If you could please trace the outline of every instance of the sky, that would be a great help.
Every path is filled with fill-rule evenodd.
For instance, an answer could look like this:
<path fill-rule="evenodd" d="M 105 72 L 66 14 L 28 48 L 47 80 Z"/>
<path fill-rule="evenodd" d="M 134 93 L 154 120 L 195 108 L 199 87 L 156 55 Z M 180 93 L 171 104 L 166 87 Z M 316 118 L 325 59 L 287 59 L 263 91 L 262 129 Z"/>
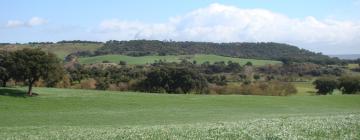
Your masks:
<path fill-rule="evenodd" d="M 360 0 L 233 0 L 120 0 L 0 0 L 0 42 L 20 43 L 68 40 L 89 40 L 96 41 L 146 39 L 184 41 L 229 42 L 275 42 L 291 44 L 309 50 L 326 54 L 360 54 Z"/>

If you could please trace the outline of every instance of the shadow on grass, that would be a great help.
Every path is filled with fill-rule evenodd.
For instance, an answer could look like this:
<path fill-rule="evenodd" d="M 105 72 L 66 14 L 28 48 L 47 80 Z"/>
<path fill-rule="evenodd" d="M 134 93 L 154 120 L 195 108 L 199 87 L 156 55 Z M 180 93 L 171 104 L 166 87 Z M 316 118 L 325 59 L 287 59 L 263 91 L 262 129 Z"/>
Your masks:
<path fill-rule="evenodd" d="M 5 96 L 18 97 L 22 97 L 24 98 L 29 97 L 33 97 L 39 95 L 35 93 L 33 93 L 33 96 L 28 96 L 27 92 L 22 90 L 17 89 L 5 88 L 0 88 L 0 96 Z"/>

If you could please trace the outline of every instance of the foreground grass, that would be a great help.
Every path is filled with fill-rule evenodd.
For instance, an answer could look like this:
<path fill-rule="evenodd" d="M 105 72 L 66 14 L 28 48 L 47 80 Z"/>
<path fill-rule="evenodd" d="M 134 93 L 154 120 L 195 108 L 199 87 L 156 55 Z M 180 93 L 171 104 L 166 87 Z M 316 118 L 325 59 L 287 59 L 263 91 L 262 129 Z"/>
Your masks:
<path fill-rule="evenodd" d="M 52 126 L 32 127 L 0 127 L 1 130 L 0 137 L 4 139 L 25 139 L 29 140 L 70 139 L 94 139 L 98 140 L 102 139 L 106 140 L 115 139 L 184 139 L 192 139 L 360 139 L 360 114 L 344 114 L 342 115 L 315 117 L 299 117 L 268 119 L 257 119 L 245 121 L 231 122 L 203 123 L 175 125 L 138 126 L 117 127 L 111 126 L 66 126 L 56 127 Z"/>
<path fill-rule="evenodd" d="M 157 56 L 146 56 L 136 57 L 121 55 L 104 55 L 92 57 L 87 57 L 81 58 L 79 59 L 80 63 L 88 64 L 95 63 L 100 63 L 104 61 L 109 61 L 115 63 L 119 63 L 120 61 L 124 61 L 130 64 L 142 65 L 143 64 L 150 64 L 160 60 L 168 62 L 179 62 L 184 59 L 185 59 L 191 62 L 195 61 L 199 64 L 201 64 L 207 61 L 211 63 L 222 61 L 226 62 L 231 61 L 240 63 L 242 65 L 246 64 L 247 62 L 251 62 L 255 65 L 259 66 L 269 64 L 278 64 L 282 63 L 278 61 L 267 60 L 263 60 L 247 59 L 237 58 L 227 57 L 215 55 L 206 55 L 200 54 L 198 55 L 179 55 Z"/>
<path fill-rule="evenodd" d="M 176 95 L 156 94 L 121 92 L 42 88 L 35 88 L 35 92 L 40 95 L 33 97 L 24 96 L 24 89 L 0 88 L 0 138 L 5 139 L 201 139 L 265 139 L 270 138 L 297 139 L 359 139 L 360 111 L 360 96 L 341 95 L 333 96 L 298 96 L 280 97 L 258 96 L 245 96 L 229 95 L 225 96 L 209 95 Z"/>

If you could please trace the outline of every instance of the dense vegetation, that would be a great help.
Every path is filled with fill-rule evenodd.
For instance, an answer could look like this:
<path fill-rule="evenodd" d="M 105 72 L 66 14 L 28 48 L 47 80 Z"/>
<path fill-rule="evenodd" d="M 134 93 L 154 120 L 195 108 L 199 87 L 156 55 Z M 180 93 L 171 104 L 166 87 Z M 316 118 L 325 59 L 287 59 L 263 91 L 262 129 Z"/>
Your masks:
<path fill-rule="evenodd" d="M 307 50 L 297 48 L 297 47 L 285 44 L 273 43 L 220 43 L 198 42 L 177 42 L 169 41 L 143 40 L 121 41 L 112 40 L 106 42 L 103 47 L 99 49 L 93 53 L 89 52 L 78 52 L 73 55 L 82 56 L 94 56 L 110 54 L 120 54 L 134 56 L 159 55 L 180 55 L 203 54 L 212 54 L 216 55 L 234 57 L 256 59 L 279 60 L 283 61 L 302 62 L 311 62 L 319 64 L 333 64 L 342 62 L 338 59 L 328 57 L 319 53 L 314 53 Z"/>

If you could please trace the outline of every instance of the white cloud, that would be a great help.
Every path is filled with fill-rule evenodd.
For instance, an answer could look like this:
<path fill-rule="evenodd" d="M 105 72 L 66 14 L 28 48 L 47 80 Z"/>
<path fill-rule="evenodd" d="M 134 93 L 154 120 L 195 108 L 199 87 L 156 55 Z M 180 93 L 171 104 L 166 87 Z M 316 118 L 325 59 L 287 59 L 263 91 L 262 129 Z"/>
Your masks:
<path fill-rule="evenodd" d="M 6 27 L 12 28 L 25 27 L 31 27 L 43 25 L 47 23 L 47 20 L 44 19 L 39 17 L 33 17 L 27 21 L 15 20 L 11 20 L 7 21 Z"/>
<path fill-rule="evenodd" d="M 25 25 L 26 24 L 22 21 L 16 20 L 11 20 L 7 21 L 6 27 L 14 28 L 19 27 L 21 27 Z"/>
<path fill-rule="evenodd" d="M 104 40 L 111 39 L 127 40 L 130 39 L 157 39 L 161 40 L 165 39 L 180 40 L 206 41 L 221 42 L 240 42 L 247 41 L 256 42 L 265 41 L 280 42 L 294 44 L 309 49 L 317 51 L 322 51 L 326 53 L 330 52 L 329 49 L 352 49 L 360 52 L 360 23 L 353 21 L 341 21 L 329 19 L 320 19 L 310 16 L 303 18 L 290 18 L 285 15 L 262 9 L 242 9 L 237 7 L 219 4 L 211 4 L 210 6 L 192 11 L 184 15 L 170 18 L 168 22 L 155 24 L 135 21 L 124 21 L 116 19 L 102 21 L 96 31 Z"/>
<path fill-rule="evenodd" d="M 39 17 L 33 17 L 28 21 L 28 25 L 31 26 L 37 26 L 42 25 L 47 23 L 47 20 L 44 19 Z"/>

